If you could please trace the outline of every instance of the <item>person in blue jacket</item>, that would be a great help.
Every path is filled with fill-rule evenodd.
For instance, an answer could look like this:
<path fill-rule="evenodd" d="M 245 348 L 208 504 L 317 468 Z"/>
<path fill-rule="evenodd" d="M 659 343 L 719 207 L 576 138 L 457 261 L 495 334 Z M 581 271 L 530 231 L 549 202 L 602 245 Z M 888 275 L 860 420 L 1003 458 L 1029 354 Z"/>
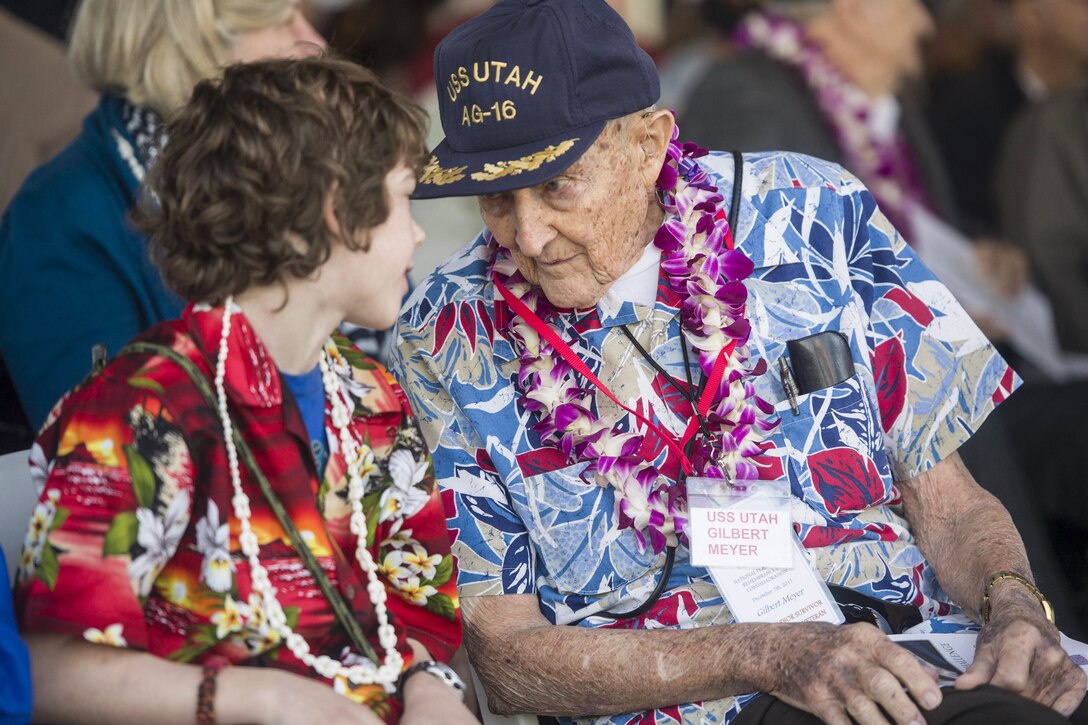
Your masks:
<path fill-rule="evenodd" d="M 0 725 L 5 725 L 29 722 L 31 714 L 33 701 L 29 658 L 27 649 L 19 635 L 14 616 L 9 582 L 4 577 L 4 583 L 0 590 Z M 4 565 L 5 577 L 7 570 L 3 550 L 0 548 L 0 564 Z"/>
<path fill-rule="evenodd" d="M 297 0 L 195 0 L 189 4 L 152 0 L 136 3 L 113 0 L 83 0 L 74 18 L 69 48 L 69 62 L 80 81 L 104 94 L 98 107 L 85 119 L 81 135 L 55 157 L 30 174 L 0 220 L 0 352 L 31 425 L 39 428 L 58 399 L 90 371 L 93 347 L 101 343 L 109 356 L 144 328 L 179 315 L 183 302 L 167 291 L 146 253 L 146 239 L 128 222 L 139 185 L 161 139 L 160 118 L 184 104 L 197 81 L 217 75 L 226 63 L 313 53 L 326 45 L 302 14 Z"/>

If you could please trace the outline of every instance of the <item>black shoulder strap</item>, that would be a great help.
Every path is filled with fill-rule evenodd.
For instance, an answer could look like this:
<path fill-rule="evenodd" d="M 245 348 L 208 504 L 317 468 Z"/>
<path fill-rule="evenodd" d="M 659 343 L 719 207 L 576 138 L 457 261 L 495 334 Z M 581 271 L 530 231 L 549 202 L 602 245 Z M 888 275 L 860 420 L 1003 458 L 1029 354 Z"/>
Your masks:
<path fill-rule="evenodd" d="M 738 150 L 733 150 L 732 153 L 734 161 L 734 170 L 733 191 L 728 221 L 731 233 L 735 242 L 739 241 L 737 238 L 738 231 L 737 227 L 739 216 L 739 208 L 742 194 L 743 176 L 743 166 L 744 164 L 742 152 Z"/>
<path fill-rule="evenodd" d="M 322 569 L 298 531 L 287 511 L 258 465 L 252 452 L 240 434 L 237 425 L 232 425 L 233 438 L 239 457 L 250 472 L 273 511 L 279 523 L 333 610 L 336 620 L 348 635 L 357 651 L 367 656 L 376 664 L 382 664 L 374 650 L 366 639 L 359 624 L 350 607 Z M 187 374 L 204 398 L 207 405 L 214 411 L 218 410 L 217 397 L 207 377 L 189 358 L 166 346 L 147 342 L 131 342 L 119 352 L 118 356 L 129 354 L 144 354 L 163 357 L 175 363 Z"/>

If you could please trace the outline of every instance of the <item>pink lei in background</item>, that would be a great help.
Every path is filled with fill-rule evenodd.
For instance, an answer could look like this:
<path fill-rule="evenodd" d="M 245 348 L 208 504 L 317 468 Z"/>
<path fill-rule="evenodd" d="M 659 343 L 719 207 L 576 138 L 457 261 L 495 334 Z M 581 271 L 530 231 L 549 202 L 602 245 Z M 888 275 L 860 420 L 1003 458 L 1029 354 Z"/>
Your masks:
<path fill-rule="evenodd" d="M 878 138 L 872 131 L 873 101 L 860 89 L 845 77 L 806 36 L 801 25 L 794 21 L 771 13 L 753 12 L 737 28 L 735 38 L 740 47 L 758 50 L 798 71 L 812 92 L 844 155 L 844 165 L 867 185 L 884 213 L 900 231 L 909 236 L 909 208 L 915 204 L 932 207 L 924 188 L 910 149 L 902 135 L 897 131 L 888 138 Z"/>

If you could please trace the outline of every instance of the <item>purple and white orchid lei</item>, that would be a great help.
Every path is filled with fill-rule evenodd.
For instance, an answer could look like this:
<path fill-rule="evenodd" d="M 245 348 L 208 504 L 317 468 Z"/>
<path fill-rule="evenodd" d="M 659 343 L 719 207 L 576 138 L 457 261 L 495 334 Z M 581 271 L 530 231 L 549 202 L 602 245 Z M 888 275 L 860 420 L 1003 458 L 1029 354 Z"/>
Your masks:
<path fill-rule="evenodd" d="M 724 350 L 730 358 L 705 420 L 714 440 L 697 436 L 692 462 L 697 475 L 734 479 L 758 479 L 757 457 L 763 433 L 777 426 L 772 407 L 756 395 L 750 378 L 766 370 L 763 360 L 749 367 L 747 343 L 751 327 L 744 316 L 747 291 L 742 281 L 753 272 L 753 262 L 733 246 L 723 208 L 723 197 L 694 159 L 707 153 L 693 144 L 679 144 L 675 130 L 656 186 L 667 217 L 653 241 L 662 251 L 662 268 L 675 292 L 681 297 L 681 325 L 690 344 L 698 351 L 700 368 L 708 378 L 720 353 Z M 620 418 L 605 423 L 594 412 L 594 391 L 579 384 L 575 371 L 525 320 L 511 314 L 504 331 L 521 358 L 517 381 L 524 409 L 540 417 L 535 427 L 542 441 L 557 446 L 570 461 L 590 461 L 582 477 L 615 490 L 619 528 L 632 528 L 643 551 L 648 544 L 655 553 L 681 542 L 686 544 L 687 500 L 685 488 L 675 484 L 640 453 L 645 435 L 619 429 Z M 538 287 L 531 285 L 520 273 L 507 251 L 497 246 L 493 274 L 547 323 L 558 314 Z"/>
<path fill-rule="evenodd" d="M 913 204 L 931 205 L 909 147 L 900 132 L 886 139 L 878 138 L 871 129 L 870 121 L 873 111 L 873 101 L 830 62 L 821 49 L 806 37 L 803 27 L 795 21 L 769 12 L 751 12 L 737 28 L 735 39 L 741 47 L 761 50 L 772 58 L 792 67 L 800 73 L 833 131 L 845 157 L 845 165 L 867 185 L 877 199 L 881 208 L 898 229 L 908 230 L 909 207 Z"/>

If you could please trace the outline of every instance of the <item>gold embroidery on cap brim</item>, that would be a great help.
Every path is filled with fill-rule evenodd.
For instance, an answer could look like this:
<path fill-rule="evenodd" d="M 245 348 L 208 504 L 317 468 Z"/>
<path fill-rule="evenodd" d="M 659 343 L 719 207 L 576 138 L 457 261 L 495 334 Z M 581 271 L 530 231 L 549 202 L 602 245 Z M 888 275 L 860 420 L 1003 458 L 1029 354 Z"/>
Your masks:
<path fill-rule="evenodd" d="M 512 161 L 501 161 L 494 164 L 484 164 L 484 171 L 472 173 L 471 178 L 476 181 L 491 181 L 508 176 L 517 175 L 523 172 L 537 170 L 544 162 L 552 162 L 569 150 L 579 139 L 575 138 L 564 141 L 557 145 L 551 145 L 539 151 Z"/>
<path fill-rule="evenodd" d="M 467 166 L 444 168 L 439 165 L 437 157 L 432 155 L 430 160 L 423 170 L 422 176 L 420 180 L 421 184 L 445 185 L 457 182 L 464 178 Z"/>

